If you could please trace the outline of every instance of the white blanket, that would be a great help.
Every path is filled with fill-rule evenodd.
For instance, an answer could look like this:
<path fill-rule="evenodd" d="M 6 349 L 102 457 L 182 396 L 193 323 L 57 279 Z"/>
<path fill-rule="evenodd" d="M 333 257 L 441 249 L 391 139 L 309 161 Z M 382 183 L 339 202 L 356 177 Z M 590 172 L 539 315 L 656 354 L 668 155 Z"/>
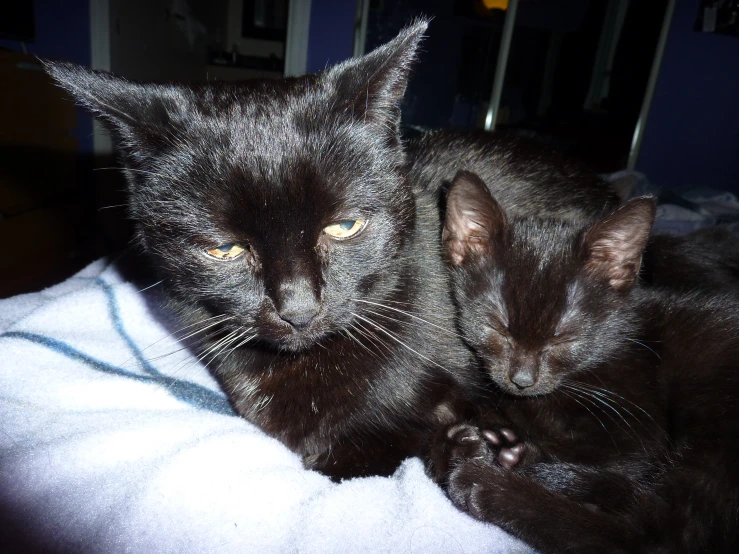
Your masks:
<path fill-rule="evenodd" d="M 356 479 L 334 485 L 323 475 L 303 469 L 299 457 L 233 413 L 215 382 L 191 354 L 173 341 L 163 316 L 157 309 L 156 287 L 143 293 L 123 279 L 115 267 L 99 260 L 69 280 L 42 292 L 0 301 L 0 532 L 23 536 L 42 551 L 118 553 L 298 552 L 479 553 L 530 552 L 528 548 L 496 528 L 480 523 L 457 511 L 425 474 L 419 459 L 408 459 L 392 477 Z"/>

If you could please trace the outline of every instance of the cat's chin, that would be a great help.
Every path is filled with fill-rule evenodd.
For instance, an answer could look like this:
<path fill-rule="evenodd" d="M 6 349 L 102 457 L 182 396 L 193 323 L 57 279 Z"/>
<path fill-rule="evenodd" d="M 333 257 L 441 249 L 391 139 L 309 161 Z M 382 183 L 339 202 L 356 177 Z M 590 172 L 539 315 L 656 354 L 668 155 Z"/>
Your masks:
<path fill-rule="evenodd" d="M 295 333 L 283 337 L 270 339 L 262 342 L 276 351 L 294 353 L 302 353 L 317 347 L 321 346 L 320 342 L 327 337 L 327 333 L 317 333 Z"/>
<path fill-rule="evenodd" d="M 512 383 L 502 382 L 496 379 L 493 380 L 499 389 L 508 394 L 521 397 L 535 397 L 540 396 L 554 392 L 557 388 L 557 383 L 540 383 L 530 387 L 520 388 Z"/>

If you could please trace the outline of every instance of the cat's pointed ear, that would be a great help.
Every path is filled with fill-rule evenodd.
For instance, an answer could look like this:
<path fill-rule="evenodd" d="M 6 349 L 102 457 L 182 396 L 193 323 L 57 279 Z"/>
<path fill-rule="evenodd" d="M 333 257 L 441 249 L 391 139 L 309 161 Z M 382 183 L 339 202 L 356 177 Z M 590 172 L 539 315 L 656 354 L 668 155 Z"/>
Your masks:
<path fill-rule="evenodd" d="M 442 236 L 442 241 L 448 257 L 453 265 L 463 265 L 470 260 L 493 252 L 497 243 L 503 236 L 507 227 L 505 212 L 491 194 L 485 184 L 476 174 L 466 171 L 459 171 L 455 177 L 447 197 L 445 221 Z"/>
<path fill-rule="evenodd" d="M 323 78 L 334 84 L 339 100 L 338 104 L 350 110 L 354 117 L 364 121 L 377 123 L 396 131 L 400 117 L 400 104 L 405 92 L 411 68 L 415 60 L 419 44 L 428 25 L 428 19 L 419 19 L 402 30 L 398 36 L 390 42 L 359 58 L 346 61 L 328 70 Z"/>
<path fill-rule="evenodd" d="M 585 267 L 587 272 L 618 290 L 627 290 L 635 284 L 641 264 L 642 255 L 649 238 L 656 211 L 654 198 L 642 197 L 631 200 L 589 230 L 585 236 L 585 243 L 587 260 Z"/>
<path fill-rule="evenodd" d="M 146 85 L 132 82 L 105 72 L 92 70 L 69 62 L 54 62 L 44 61 L 45 69 L 58 84 L 72 95 L 76 100 L 104 122 L 114 135 L 125 140 L 133 135 L 143 142 L 165 131 L 170 122 L 170 113 L 167 107 L 177 103 L 168 101 L 166 87 L 162 85 Z"/>

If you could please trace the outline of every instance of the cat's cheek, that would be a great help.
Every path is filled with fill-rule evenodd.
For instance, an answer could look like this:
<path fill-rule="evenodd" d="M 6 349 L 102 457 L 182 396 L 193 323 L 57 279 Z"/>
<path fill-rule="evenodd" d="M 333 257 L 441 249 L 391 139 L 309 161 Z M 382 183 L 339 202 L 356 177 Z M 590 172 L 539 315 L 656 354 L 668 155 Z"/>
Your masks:
<path fill-rule="evenodd" d="M 505 391 L 515 392 L 507 377 L 509 370 L 508 364 L 503 360 L 492 357 L 486 357 L 483 362 L 484 373 L 490 381 Z"/>

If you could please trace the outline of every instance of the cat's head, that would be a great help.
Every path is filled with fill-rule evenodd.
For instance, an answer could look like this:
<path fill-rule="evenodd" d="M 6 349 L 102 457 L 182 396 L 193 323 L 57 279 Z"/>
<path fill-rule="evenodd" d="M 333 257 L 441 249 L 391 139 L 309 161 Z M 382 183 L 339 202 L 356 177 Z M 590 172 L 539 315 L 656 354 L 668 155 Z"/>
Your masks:
<path fill-rule="evenodd" d="M 311 347 L 322 338 L 343 329 L 361 308 L 355 298 L 383 298 L 399 286 L 405 246 L 415 226 L 415 201 L 404 175 L 405 156 L 398 133 L 400 106 L 414 57 L 427 23 L 421 20 L 403 30 L 396 39 L 359 59 L 350 60 L 315 75 L 286 79 L 193 85 L 137 83 L 63 62 L 46 66 L 55 79 L 107 125 L 119 149 L 129 185 L 131 215 L 138 223 L 138 240 L 160 270 L 170 295 L 178 306 L 201 317 L 230 315 L 228 326 L 255 334 L 257 339 L 289 352 Z"/>
<path fill-rule="evenodd" d="M 488 375 L 502 390 L 515 395 L 529 396 L 549 393 L 575 373 L 589 370 L 618 354 L 627 345 L 635 324 L 628 296 L 636 282 L 643 252 L 653 223 L 655 208 L 652 198 L 639 198 L 631 201 L 600 221 L 579 224 L 553 219 L 521 218 L 509 219 L 482 181 L 471 172 L 459 172 L 448 193 L 443 239 L 448 260 L 452 267 L 455 299 L 459 307 L 460 328 L 465 339 L 478 355 Z"/>

